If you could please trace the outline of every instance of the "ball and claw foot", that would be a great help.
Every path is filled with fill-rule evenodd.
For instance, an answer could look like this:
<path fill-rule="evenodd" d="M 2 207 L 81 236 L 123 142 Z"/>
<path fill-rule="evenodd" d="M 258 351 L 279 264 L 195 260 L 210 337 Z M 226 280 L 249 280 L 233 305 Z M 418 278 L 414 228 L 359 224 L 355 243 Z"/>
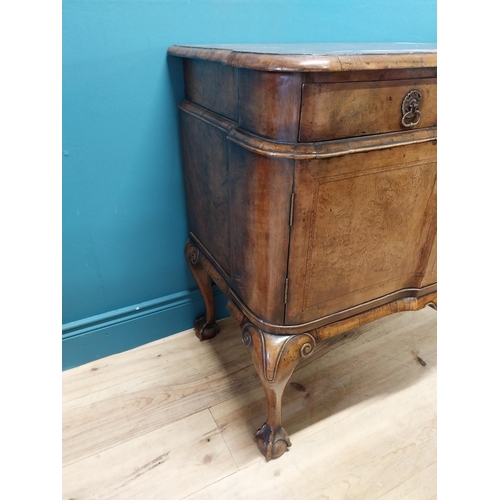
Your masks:
<path fill-rule="evenodd" d="M 196 335 L 200 341 L 208 340 L 214 338 L 220 331 L 220 329 L 216 322 L 206 322 L 206 316 L 201 316 L 195 320 L 194 324 L 194 328 Z"/>
<path fill-rule="evenodd" d="M 274 429 L 266 423 L 256 432 L 254 439 L 260 451 L 265 457 L 267 461 L 278 458 L 286 452 L 291 445 L 291 442 L 285 429 L 281 426 Z"/>

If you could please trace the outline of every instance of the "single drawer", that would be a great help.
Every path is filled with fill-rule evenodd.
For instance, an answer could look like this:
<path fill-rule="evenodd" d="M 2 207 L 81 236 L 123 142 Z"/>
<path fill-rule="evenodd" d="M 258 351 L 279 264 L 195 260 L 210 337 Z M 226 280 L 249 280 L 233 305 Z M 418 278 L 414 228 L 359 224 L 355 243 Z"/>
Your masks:
<path fill-rule="evenodd" d="M 420 128 L 437 126 L 436 91 L 436 78 L 419 78 L 421 79 L 382 81 L 330 83 L 303 83 L 302 88 L 302 102 L 299 132 L 299 142 L 324 141 L 343 138 L 386 133 Z M 403 102 L 408 95 L 406 111 L 401 110 Z M 410 94 L 414 90 L 418 91 Z"/>

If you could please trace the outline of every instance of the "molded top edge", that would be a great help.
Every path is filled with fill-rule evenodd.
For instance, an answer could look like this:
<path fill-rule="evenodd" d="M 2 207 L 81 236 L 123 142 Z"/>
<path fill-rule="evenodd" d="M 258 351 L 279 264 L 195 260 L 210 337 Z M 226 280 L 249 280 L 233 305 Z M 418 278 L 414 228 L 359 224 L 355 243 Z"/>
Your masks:
<path fill-rule="evenodd" d="M 171 46 L 168 50 L 169 55 L 181 57 L 208 60 L 236 67 L 267 71 L 298 71 L 302 72 L 323 71 L 345 71 L 375 69 L 373 70 L 437 67 L 437 55 L 436 44 L 426 43 L 320 43 L 316 44 L 250 44 Z"/>

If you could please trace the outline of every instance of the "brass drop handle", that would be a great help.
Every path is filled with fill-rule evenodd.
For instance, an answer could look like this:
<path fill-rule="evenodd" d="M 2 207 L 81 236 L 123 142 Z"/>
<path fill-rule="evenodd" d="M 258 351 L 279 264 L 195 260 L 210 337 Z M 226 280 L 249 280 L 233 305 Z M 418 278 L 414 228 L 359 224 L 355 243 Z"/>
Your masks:
<path fill-rule="evenodd" d="M 422 99 L 422 94 L 418 89 L 413 89 L 407 94 L 403 100 L 402 105 L 402 117 L 401 122 L 404 127 L 409 128 L 413 127 L 419 123 L 421 117 L 421 113 L 419 109 Z"/>

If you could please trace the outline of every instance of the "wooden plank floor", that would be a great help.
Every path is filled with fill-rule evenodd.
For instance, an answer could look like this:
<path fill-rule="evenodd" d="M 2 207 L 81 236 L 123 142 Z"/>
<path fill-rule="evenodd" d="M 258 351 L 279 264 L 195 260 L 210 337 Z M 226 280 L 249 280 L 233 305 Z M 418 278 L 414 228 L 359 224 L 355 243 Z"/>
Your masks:
<path fill-rule="evenodd" d="M 253 431 L 265 421 L 266 409 L 264 393 L 252 364 L 249 351 L 241 343 L 238 325 L 230 318 L 220 322 L 221 332 L 215 339 L 200 343 L 191 330 L 63 372 L 63 499 L 205 500 L 210 499 L 330 500 L 345 499 L 373 500 L 406 499 L 424 500 L 436 498 L 436 311 L 426 308 L 421 311 L 395 314 L 354 330 L 345 338 L 333 339 L 318 346 L 316 353 L 299 365 L 284 392 L 283 419 L 293 444 L 290 451 L 277 460 L 266 463 L 253 442 Z"/>

